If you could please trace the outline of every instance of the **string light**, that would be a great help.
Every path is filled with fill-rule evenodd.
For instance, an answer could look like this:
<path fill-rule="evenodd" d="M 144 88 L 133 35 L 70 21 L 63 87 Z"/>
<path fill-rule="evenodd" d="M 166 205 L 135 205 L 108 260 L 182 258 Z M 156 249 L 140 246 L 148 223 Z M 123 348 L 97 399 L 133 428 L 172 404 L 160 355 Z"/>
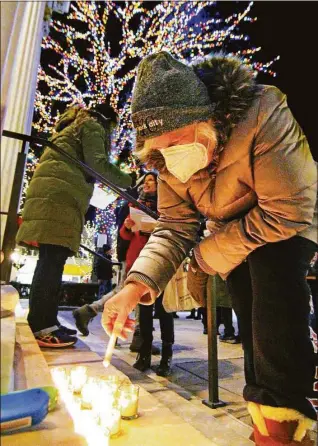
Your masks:
<path fill-rule="evenodd" d="M 132 148 L 134 143 L 134 134 L 130 117 L 131 95 L 139 61 L 148 55 L 165 50 L 187 63 L 215 51 L 229 52 L 232 43 L 236 47 L 246 45 L 249 38 L 238 29 L 241 23 L 254 23 L 258 18 L 249 16 L 253 3 L 249 3 L 243 11 L 221 18 L 219 14 L 213 13 L 213 8 L 217 8 L 217 1 L 163 1 L 153 6 L 141 1 L 120 2 L 110 1 L 78 1 L 71 3 L 69 15 L 63 17 L 54 13 L 49 35 L 43 39 L 42 48 L 44 54 L 54 54 L 57 61 L 41 65 L 38 72 L 35 106 L 35 119 L 32 127 L 38 132 L 51 133 L 60 113 L 67 106 L 78 104 L 90 106 L 110 98 L 110 102 L 119 115 L 119 124 L 114 133 L 110 158 L 113 163 L 119 163 L 119 155 L 124 148 Z M 270 68 L 279 57 L 265 63 L 259 61 L 255 58 L 262 48 L 249 45 L 244 49 L 237 49 L 230 53 L 238 56 L 257 73 L 263 72 L 272 76 L 277 74 Z M 108 231 L 114 242 L 116 238 L 115 211 L 117 204 L 113 203 L 105 210 L 97 210 L 96 227 L 99 232 Z M 114 50 L 107 34 L 108 26 L 116 20 L 119 38 L 119 49 Z M 123 170 L 130 172 L 138 169 L 131 157 L 129 163 L 120 165 Z M 32 162 L 27 167 L 27 179 L 32 173 Z"/>
<path fill-rule="evenodd" d="M 186 62 L 227 46 L 232 40 L 245 42 L 246 36 L 238 30 L 240 22 L 253 22 L 257 19 L 248 16 L 254 2 L 250 2 L 243 12 L 224 18 L 212 17 L 211 7 L 216 7 L 216 1 L 164 1 L 152 8 L 147 7 L 146 2 L 135 1 L 131 2 L 94 2 L 78 1 L 71 4 L 70 12 L 64 21 L 57 13 L 51 24 L 50 33 L 43 41 L 42 46 L 44 52 L 53 51 L 60 60 L 55 65 L 49 64 L 46 70 L 41 65 L 38 74 L 38 87 L 36 95 L 35 106 L 38 117 L 34 123 L 34 128 L 41 132 L 50 132 L 59 114 L 51 109 L 54 102 L 70 105 L 75 103 L 93 105 L 110 97 L 110 101 L 119 114 L 120 122 L 114 136 L 112 155 L 114 160 L 127 144 L 131 147 L 134 139 L 130 115 L 131 92 L 139 61 L 146 56 L 164 49 Z M 262 71 L 275 75 L 268 68 L 275 60 L 265 63 L 253 60 L 254 55 L 262 49 L 253 47 L 246 50 L 244 61 L 258 72 Z M 107 38 L 107 27 L 111 18 L 117 19 L 120 29 L 119 54 L 112 53 L 111 42 Z M 78 53 L 78 42 L 86 48 L 85 55 Z M 85 88 L 78 89 L 77 81 L 81 78 Z M 49 93 L 43 94 L 43 82 Z M 232 54 L 242 55 L 240 50 Z"/>

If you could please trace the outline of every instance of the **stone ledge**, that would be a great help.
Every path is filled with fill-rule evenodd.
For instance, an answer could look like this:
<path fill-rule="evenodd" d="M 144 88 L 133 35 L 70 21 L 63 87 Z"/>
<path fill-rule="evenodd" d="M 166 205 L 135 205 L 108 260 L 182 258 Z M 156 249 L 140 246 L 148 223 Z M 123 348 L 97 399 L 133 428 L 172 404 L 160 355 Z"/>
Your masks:
<path fill-rule="evenodd" d="M 1 285 L 1 393 L 4 394 L 14 390 L 13 369 L 13 365 L 16 330 L 16 324 L 14 311 L 19 300 L 19 296 L 17 290 L 10 285 Z"/>
<path fill-rule="evenodd" d="M 82 446 L 87 445 L 86 441 L 80 436 L 75 433 L 72 419 L 62 403 L 57 410 L 50 412 L 42 423 L 27 430 L 6 435 L 1 435 L 1 446 L 38 446 L 54 445 L 55 446 Z M 49 368 L 37 343 L 26 321 L 23 321 L 16 324 L 16 340 L 14 360 L 14 390 L 21 390 L 53 384 Z"/>
<path fill-rule="evenodd" d="M 5 394 L 9 392 L 14 390 L 13 366 L 14 350 L 16 331 L 15 316 L 11 316 L 1 319 L 1 394 Z"/>
<path fill-rule="evenodd" d="M 1 308 L 5 309 L 6 310 L 14 312 L 17 304 L 18 304 L 19 300 L 19 296 L 18 292 L 13 286 L 9 285 L 1 285 Z"/>

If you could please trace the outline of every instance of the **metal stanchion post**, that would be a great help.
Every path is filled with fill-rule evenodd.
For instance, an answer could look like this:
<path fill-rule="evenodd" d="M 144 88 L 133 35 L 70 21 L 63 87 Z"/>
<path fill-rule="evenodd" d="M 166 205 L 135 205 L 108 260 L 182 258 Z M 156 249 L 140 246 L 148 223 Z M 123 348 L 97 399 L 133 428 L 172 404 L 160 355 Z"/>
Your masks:
<path fill-rule="evenodd" d="M 13 185 L 11 195 L 6 225 L 3 240 L 2 248 L 4 255 L 4 260 L 1 265 L 1 281 L 6 283 L 10 282 L 10 278 L 12 266 L 12 261 L 10 256 L 15 247 L 15 239 L 18 228 L 17 216 L 21 192 L 22 188 L 26 157 L 25 148 L 27 142 L 23 142 L 22 151 L 18 153 Z"/>
<path fill-rule="evenodd" d="M 225 406 L 225 402 L 219 400 L 218 385 L 218 364 L 217 341 L 216 307 L 215 279 L 214 276 L 210 276 L 207 285 L 207 317 L 208 339 L 208 392 L 209 390 L 208 400 L 203 400 L 202 403 L 207 406 L 214 409 Z"/>

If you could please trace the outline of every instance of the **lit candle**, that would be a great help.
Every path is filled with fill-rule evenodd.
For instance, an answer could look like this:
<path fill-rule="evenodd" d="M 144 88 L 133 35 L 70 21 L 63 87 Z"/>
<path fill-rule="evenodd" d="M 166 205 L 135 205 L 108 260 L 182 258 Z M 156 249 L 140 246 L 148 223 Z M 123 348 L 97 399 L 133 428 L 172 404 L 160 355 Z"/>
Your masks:
<path fill-rule="evenodd" d="M 108 383 L 103 380 L 99 380 L 98 395 L 92 401 L 92 406 L 93 412 L 97 418 L 102 411 L 109 410 L 116 406 L 118 395 L 118 386 L 112 383 Z"/>
<path fill-rule="evenodd" d="M 94 400 L 99 398 L 99 392 L 100 388 L 98 380 L 94 378 L 88 378 L 81 391 L 81 408 L 84 409 L 92 409 L 92 405 L 94 401 Z"/>
<path fill-rule="evenodd" d="M 118 397 L 119 385 L 115 383 L 109 382 L 102 380 L 100 382 L 100 391 L 103 396 L 103 400 L 114 400 Z"/>
<path fill-rule="evenodd" d="M 110 437 L 114 437 L 120 434 L 121 422 L 121 412 L 118 408 L 114 408 L 110 409 L 106 407 L 101 411 L 99 415 L 100 425 L 103 431 L 106 431 L 106 434 L 110 432 Z"/>
<path fill-rule="evenodd" d="M 55 367 L 51 369 L 51 374 L 54 382 L 56 386 L 65 391 L 68 387 L 69 381 L 69 376 L 66 369 L 62 367 Z"/>
<path fill-rule="evenodd" d="M 117 375 L 107 375 L 109 376 L 104 376 L 101 378 L 101 382 L 103 383 L 112 384 L 116 384 L 118 387 L 121 383 L 121 380 L 119 376 Z"/>
<path fill-rule="evenodd" d="M 81 391 L 87 379 L 87 368 L 83 366 L 78 366 L 73 368 L 72 367 L 70 374 L 70 382 L 71 388 L 74 393 L 81 393 Z"/>
<path fill-rule="evenodd" d="M 119 392 L 119 403 L 121 411 L 121 418 L 128 420 L 134 419 L 138 417 L 138 413 L 139 391 L 139 386 L 131 384 L 125 384 L 120 387 Z"/>

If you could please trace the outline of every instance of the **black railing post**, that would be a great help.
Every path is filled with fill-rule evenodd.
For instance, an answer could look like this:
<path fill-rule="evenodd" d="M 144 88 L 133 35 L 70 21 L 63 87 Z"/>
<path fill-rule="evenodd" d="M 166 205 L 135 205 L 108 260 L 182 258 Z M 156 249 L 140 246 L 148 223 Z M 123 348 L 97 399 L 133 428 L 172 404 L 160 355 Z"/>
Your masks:
<path fill-rule="evenodd" d="M 217 339 L 216 307 L 216 294 L 215 277 L 210 275 L 207 286 L 207 317 L 208 339 L 208 399 L 202 401 L 203 404 L 213 409 L 225 406 L 224 402 L 219 400 L 218 383 L 218 362 Z"/>
<path fill-rule="evenodd" d="M 26 141 L 23 140 L 22 151 L 18 153 L 11 196 L 3 240 L 2 249 L 4 255 L 4 259 L 1 265 L 1 281 L 6 283 L 10 282 L 10 278 L 12 266 L 12 261 L 10 256 L 15 247 L 15 239 L 18 228 L 17 213 L 18 215 L 19 204 L 22 188 L 26 157 Z"/>

